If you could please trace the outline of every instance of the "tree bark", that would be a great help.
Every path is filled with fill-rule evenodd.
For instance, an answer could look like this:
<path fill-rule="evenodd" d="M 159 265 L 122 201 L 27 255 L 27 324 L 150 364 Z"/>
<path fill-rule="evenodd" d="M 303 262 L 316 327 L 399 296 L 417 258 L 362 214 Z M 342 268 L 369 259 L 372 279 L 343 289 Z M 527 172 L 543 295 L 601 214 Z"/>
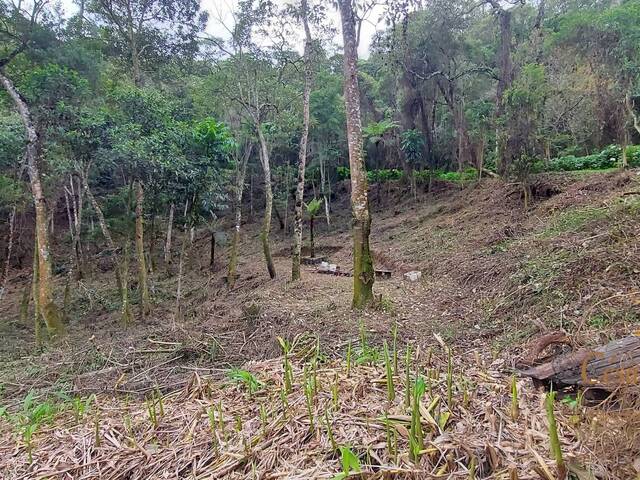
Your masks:
<path fill-rule="evenodd" d="M 148 286 L 147 270 L 145 258 L 144 245 L 144 227 L 143 210 L 144 192 L 142 182 L 138 180 L 136 183 L 136 196 L 135 219 L 135 225 L 136 251 L 138 266 L 138 285 L 140 296 L 141 315 L 144 319 L 150 312 L 150 296 Z"/>
<path fill-rule="evenodd" d="M 511 54 L 512 35 L 511 20 L 511 12 L 498 6 L 495 10 L 498 19 L 500 32 L 500 41 L 497 62 L 499 66 L 500 73 L 496 91 L 496 111 L 495 115 L 497 140 L 496 144 L 498 151 L 497 159 L 498 163 L 497 168 L 498 174 L 505 175 L 510 167 L 509 162 L 509 156 L 507 150 L 507 131 L 506 126 L 502 124 L 505 111 L 504 106 L 504 93 L 511 87 L 513 80 L 513 64 Z"/>
<path fill-rule="evenodd" d="M 308 7 L 307 0 L 301 0 L 301 6 L 302 20 L 305 32 L 304 61 L 304 80 L 303 103 L 303 126 L 299 149 L 298 177 L 297 182 L 295 206 L 294 231 L 294 241 L 292 259 L 292 281 L 300 280 L 300 262 L 302 242 L 303 216 L 303 209 L 305 174 L 308 145 L 308 139 L 310 119 L 310 96 L 312 84 L 312 40 L 308 20 Z"/>
<path fill-rule="evenodd" d="M 172 237 L 172 233 L 174 218 L 175 204 L 172 202 L 170 205 L 168 222 L 167 223 L 167 231 L 165 244 L 164 251 L 164 260 L 166 265 L 171 264 L 171 253 Z"/>
<path fill-rule="evenodd" d="M 37 236 L 34 241 L 33 263 L 32 276 L 32 296 L 34 303 L 34 332 L 36 347 L 40 347 L 42 343 L 41 324 L 41 312 L 39 296 L 40 287 L 39 264 L 39 252 Z"/>
<path fill-rule="evenodd" d="M 310 217 L 310 256 L 311 258 L 315 258 L 315 254 L 314 235 L 314 217 Z"/>
<path fill-rule="evenodd" d="M 106 241 L 112 257 L 114 265 L 114 271 L 116 279 L 116 284 L 121 297 L 121 319 L 124 326 L 128 326 L 132 322 L 132 317 L 128 292 L 128 246 L 129 240 L 127 237 L 123 252 L 122 259 L 118 259 L 117 249 L 109 230 L 103 213 L 100 207 L 90 189 L 88 183 L 87 172 L 82 172 L 81 177 L 85 193 L 94 210 L 103 235 Z"/>
<path fill-rule="evenodd" d="M 263 227 L 260 235 L 262 243 L 265 260 L 268 272 L 271 279 L 276 279 L 276 273 L 270 249 L 269 236 L 271 227 L 271 223 L 273 203 L 269 154 L 265 138 L 262 132 L 259 120 L 256 124 L 256 128 L 260 145 L 260 158 L 264 174 L 265 190 L 265 210 L 264 214 Z"/>
<path fill-rule="evenodd" d="M 353 258 L 354 262 L 353 307 L 362 308 L 368 305 L 373 299 L 374 274 L 372 257 L 369 245 L 369 238 L 371 221 L 368 198 L 368 187 L 363 152 L 363 144 L 360 107 L 357 62 L 357 44 L 354 14 L 352 7 L 351 0 L 339 0 L 340 11 L 344 44 L 344 93 L 347 123 L 347 132 L 351 179 L 351 197 L 353 224 L 353 237 L 354 245 Z"/>
<path fill-rule="evenodd" d="M 625 105 L 632 119 L 634 128 L 640 135 L 640 120 L 638 115 L 635 110 L 634 102 L 630 94 L 627 93 L 625 96 Z"/>
<path fill-rule="evenodd" d="M 243 156 L 236 171 L 235 191 L 234 200 L 234 228 L 229 257 L 229 261 L 227 283 L 230 289 L 234 287 L 237 274 L 237 259 L 242 216 L 242 199 L 247 169 L 249 159 L 253 148 L 253 144 L 249 144 L 245 149 Z"/>
<path fill-rule="evenodd" d="M 209 266 L 211 271 L 214 271 L 215 255 L 216 239 L 215 234 L 215 230 L 211 230 L 210 257 L 210 262 Z"/>
<path fill-rule="evenodd" d="M 35 227 L 38 250 L 38 266 L 39 270 L 38 297 L 42 316 L 50 335 L 54 336 L 64 333 L 64 329 L 59 310 L 53 299 L 52 271 L 49 235 L 47 227 L 47 206 L 40 178 L 39 165 L 40 150 L 38 134 L 32 120 L 30 111 L 26 102 L 14 86 L 10 79 L 0 70 L 0 81 L 13 101 L 20 115 L 27 134 L 26 157 L 28 175 L 35 206 Z"/>
<path fill-rule="evenodd" d="M 11 211 L 9 218 L 9 228 L 6 251 L 5 264 L 3 269 L 0 273 L 0 301 L 2 301 L 8 280 L 11 259 L 15 232 L 15 220 L 18 207 L 14 206 Z"/>
<path fill-rule="evenodd" d="M 330 215 L 330 205 L 329 201 L 330 193 L 330 184 L 328 180 L 324 159 L 324 155 L 320 154 L 319 157 L 320 172 L 321 180 L 321 192 L 323 197 L 325 210 L 325 214 L 327 226 L 328 230 L 331 226 Z"/>

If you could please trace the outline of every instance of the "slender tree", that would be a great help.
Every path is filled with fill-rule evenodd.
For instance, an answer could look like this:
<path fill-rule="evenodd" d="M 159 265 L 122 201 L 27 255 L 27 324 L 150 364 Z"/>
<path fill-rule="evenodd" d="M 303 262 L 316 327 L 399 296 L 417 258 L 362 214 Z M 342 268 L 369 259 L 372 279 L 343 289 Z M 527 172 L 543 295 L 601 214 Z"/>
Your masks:
<path fill-rule="evenodd" d="M 234 192 L 234 226 L 229 256 L 228 277 L 227 275 L 228 285 L 231 290 L 234 286 L 237 275 L 237 265 L 238 249 L 240 241 L 240 234 L 242 219 L 242 200 L 248 162 L 253 149 L 253 143 L 247 143 L 244 147 L 242 155 L 237 155 L 236 164 Z"/>
<path fill-rule="evenodd" d="M 351 0 L 339 0 L 339 4 L 344 44 L 344 96 L 347 124 L 347 133 L 351 182 L 351 200 L 353 224 L 353 307 L 362 308 L 368 305 L 373 299 L 374 269 L 369 244 L 371 221 L 368 198 L 368 185 L 364 159 L 362 129 L 360 107 L 360 92 L 358 83 L 357 50 L 357 42 L 354 11 Z"/>
<path fill-rule="evenodd" d="M 135 241 L 138 266 L 138 289 L 140 293 L 140 300 L 141 314 L 144 319 L 150 312 L 150 297 L 148 283 L 148 275 L 145 257 L 144 244 L 144 224 L 143 211 L 144 193 L 141 181 L 137 179 L 135 187 L 136 204 L 135 211 Z"/>
<path fill-rule="evenodd" d="M 300 279 L 300 263 L 302 240 L 304 191 L 306 161 L 307 157 L 310 116 L 310 97 L 313 79 L 312 60 L 312 40 L 308 18 L 308 5 L 307 0 L 301 0 L 300 14 L 305 33 L 304 60 L 304 80 L 303 103 L 303 124 L 298 157 L 298 174 L 295 205 L 294 234 L 294 240 L 292 260 L 292 281 Z"/>
<path fill-rule="evenodd" d="M 8 37 L 12 43 L 10 52 L 0 60 L 0 82 L 11 99 L 19 114 L 25 130 L 27 140 L 24 156 L 35 208 L 35 228 L 36 248 L 34 254 L 34 266 L 37 258 L 38 273 L 37 280 L 37 297 L 40 306 L 39 311 L 51 336 L 59 335 L 64 332 L 64 328 L 59 310 L 53 299 L 53 284 L 52 263 L 48 223 L 48 210 L 40 173 L 40 167 L 42 151 L 39 134 L 34 123 L 31 111 L 25 99 L 19 92 L 10 78 L 6 75 L 4 68 L 29 46 L 36 24 L 46 5 L 46 1 L 37 0 L 33 3 L 32 8 L 28 13 L 22 11 L 20 2 L 11 14 L 15 21 L 21 23 L 26 23 L 26 27 L 20 31 L 3 31 L 4 36 Z"/>

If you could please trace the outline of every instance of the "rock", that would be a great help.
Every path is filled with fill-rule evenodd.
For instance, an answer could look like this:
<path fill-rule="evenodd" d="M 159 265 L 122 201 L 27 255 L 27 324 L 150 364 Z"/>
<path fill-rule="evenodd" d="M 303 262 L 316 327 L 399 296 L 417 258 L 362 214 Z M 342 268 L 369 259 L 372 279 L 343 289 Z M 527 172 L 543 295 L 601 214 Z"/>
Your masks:
<path fill-rule="evenodd" d="M 411 271 L 404 274 L 404 278 L 409 281 L 414 282 L 416 282 L 420 280 L 422 275 L 422 271 Z"/>

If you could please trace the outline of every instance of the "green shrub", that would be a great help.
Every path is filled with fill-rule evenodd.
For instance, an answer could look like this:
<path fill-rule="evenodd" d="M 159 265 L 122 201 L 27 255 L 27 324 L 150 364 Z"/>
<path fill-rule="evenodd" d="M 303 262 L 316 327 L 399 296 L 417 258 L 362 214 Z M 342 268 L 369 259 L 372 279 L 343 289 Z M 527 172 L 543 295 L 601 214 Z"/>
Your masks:
<path fill-rule="evenodd" d="M 461 172 L 436 172 L 435 176 L 439 180 L 459 184 L 463 184 L 468 183 L 474 181 L 478 176 L 476 168 L 468 168 Z"/>
<path fill-rule="evenodd" d="M 633 145 L 635 146 L 630 146 L 626 148 L 626 153 L 628 165 L 631 167 L 640 167 L 640 145 Z"/>
<path fill-rule="evenodd" d="M 599 170 L 612 168 L 616 168 L 620 163 L 622 156 L 622 148 L 617 145 L 609 145 L 599 153 L 583 156 L 568 155 L 551 159 L 546 166 L 541 161 L 535 164 L 535 171 L 563 171 L 586 170 Z M 634 166 L 630 157 L 632 154 L 636 160 L 640 165 L 640 147 L 634 146 L 627 148 L 627 154 L 630 166 Z"/>
<path fill-rule="evenodd" d="M 367 171 L 367 179 L 369 183 L 383 183 L 392 180 L 398 180 L 402 178 L 403 172 L 398 169 L 378 169 L 376 170 L 371 170 Z M 350 170 L 348 167 L 338 166 L 336 170 L 340 180 L 350 179 Z"/>

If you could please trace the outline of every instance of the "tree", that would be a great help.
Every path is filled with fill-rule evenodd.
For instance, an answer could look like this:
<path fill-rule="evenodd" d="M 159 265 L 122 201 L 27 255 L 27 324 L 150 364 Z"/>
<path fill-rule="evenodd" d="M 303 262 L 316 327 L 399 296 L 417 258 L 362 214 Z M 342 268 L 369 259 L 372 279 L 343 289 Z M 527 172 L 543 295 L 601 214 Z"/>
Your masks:
<path fill-rule="evenodd" d="M 292 261 L 292 281 L 300 279 L 300 262 L 302 239 L 302 207 L 304 199 L 305 171 L 307 157 L 310 120 L 310 98 L 312 83 L 312 40 L 309 26 L 308 13 L 308 4 L 307 0 L 301 0 L 300 15 L 305 33 L 304 60 L 304 81 L 303 104 L 303 124 L 299 150 L 298 167 L 298 174 L 295 205 L 294 234 Z"/>
<path fill-rule="evenodd" d="M 270 278 L 276 278 L 276 271 L 271 253 L 270 238 L 272 215 L 274 209 L 271 164 L 271 153 L 276 140 L 291 137 L 290 127 L 297 114 L 297 79 L 294 60 L 299 56 L 289 48 L 280 29 L 269 38 L 279 39 L 268 48 L 260 47 L 251 35 L 270 35 L 265 30 L 270 24 L 270 19 L 277 18 L 274 5 L 269 2 L 258 2 L 257 6 L 250 2 L 240 4 L 242 8 L 228 45 L 215 39 L 211 40 L 228 57 L 216 65 L 215 84 L 227 103 L 241 119 L 240 123 L 251 127 L 252 133 L 257 139 L 258 155 L 264 178 L 265 209 L 260 235 L 266 266 Z"/>
<path fill-rule="evenodd" d="M 103 24 L 107 33 L 111 38 L 109 44 L 130 61 L 132 79 L 139 87 L 143 82 L 142 70 L 145 63 L 158 63 L 182 55 L 193 56 L 197 50 L 197 34 L 203 30 L 207 21 L 207 12 L 200 12 L 199 0 L 91 0 L 89 11 L 95 15 L 99 24 Z"/>
<path fill-rule="evenodd" d="M 230 249 L 227 282 L 230 289 L 234 287 L 237 275 L 237 264 L 238 248 L 240 241 L 240 234 L 242 219 L 242 200 L 248 163 L 252 153 L 254 143 L 248 142 L 242 147 L 242 151 L 238 146 L 235 151 L 235 177 L 233 197 L 234 203 L 234 224 Z"/>
<path fill-rule="evenodd" d="M 314 221 L 322 206 L 322 200 L 315 198 L 306 205 L 306 210 L 309 220 L 310 234 L 309 238 L 310 252 L 310 257 L 315 258 L 314 232 Z"/>
<path fill-rule="evenodd" d="M 47 204 L 41 179 L 40 166 L 42 159 L 42 146 L 39 133 L 36 129 L 30 108 L 25 99 L 5 72 L 5 67 L 28 47 L 47 2 L 38 0 L 32 4 L 32 9 L 27 12 L 21 9 L 21 4 L 12 7 L 2 2 L 2 11 L 13 20 L 0 34 L 7 53 L 0 61 L 0 82 L 13 102 L 19 114 L 26 132 L 27 140 L 24 157 L 35 208 L 35 227 L 36 247 L 34 251 L 34 277 L 37 281 L 34 295 L 37 290 L 38 310 L 51 336 L 59 335 L 65 332 L 59 309 L 54 301 L 53 295 L 51 250 L 49 237 Z M 36 265 L 38 274 L 36 278 L 35 269 Z"/>
<path fill-rule="evenodd" d="M 368 188 L 363 149 L 363 141 L 360 108 L 360 93 L 358 84 L 357 49 L 357 43 L 354 12 L 351 0 L 339 0 L 339 4 L 344 44 L 344 96 L 347 124 L 347 133 L 351 179 L 351 200 L 353 223 L 353 259 L 354 263 L 353 276 L 353 307 L 362 308 L 368 305 L 373 299 L 373 290 L 374 278 L 373 261 L 369 245 L 369 240 L 371 225 L 368 197 Z"/>

